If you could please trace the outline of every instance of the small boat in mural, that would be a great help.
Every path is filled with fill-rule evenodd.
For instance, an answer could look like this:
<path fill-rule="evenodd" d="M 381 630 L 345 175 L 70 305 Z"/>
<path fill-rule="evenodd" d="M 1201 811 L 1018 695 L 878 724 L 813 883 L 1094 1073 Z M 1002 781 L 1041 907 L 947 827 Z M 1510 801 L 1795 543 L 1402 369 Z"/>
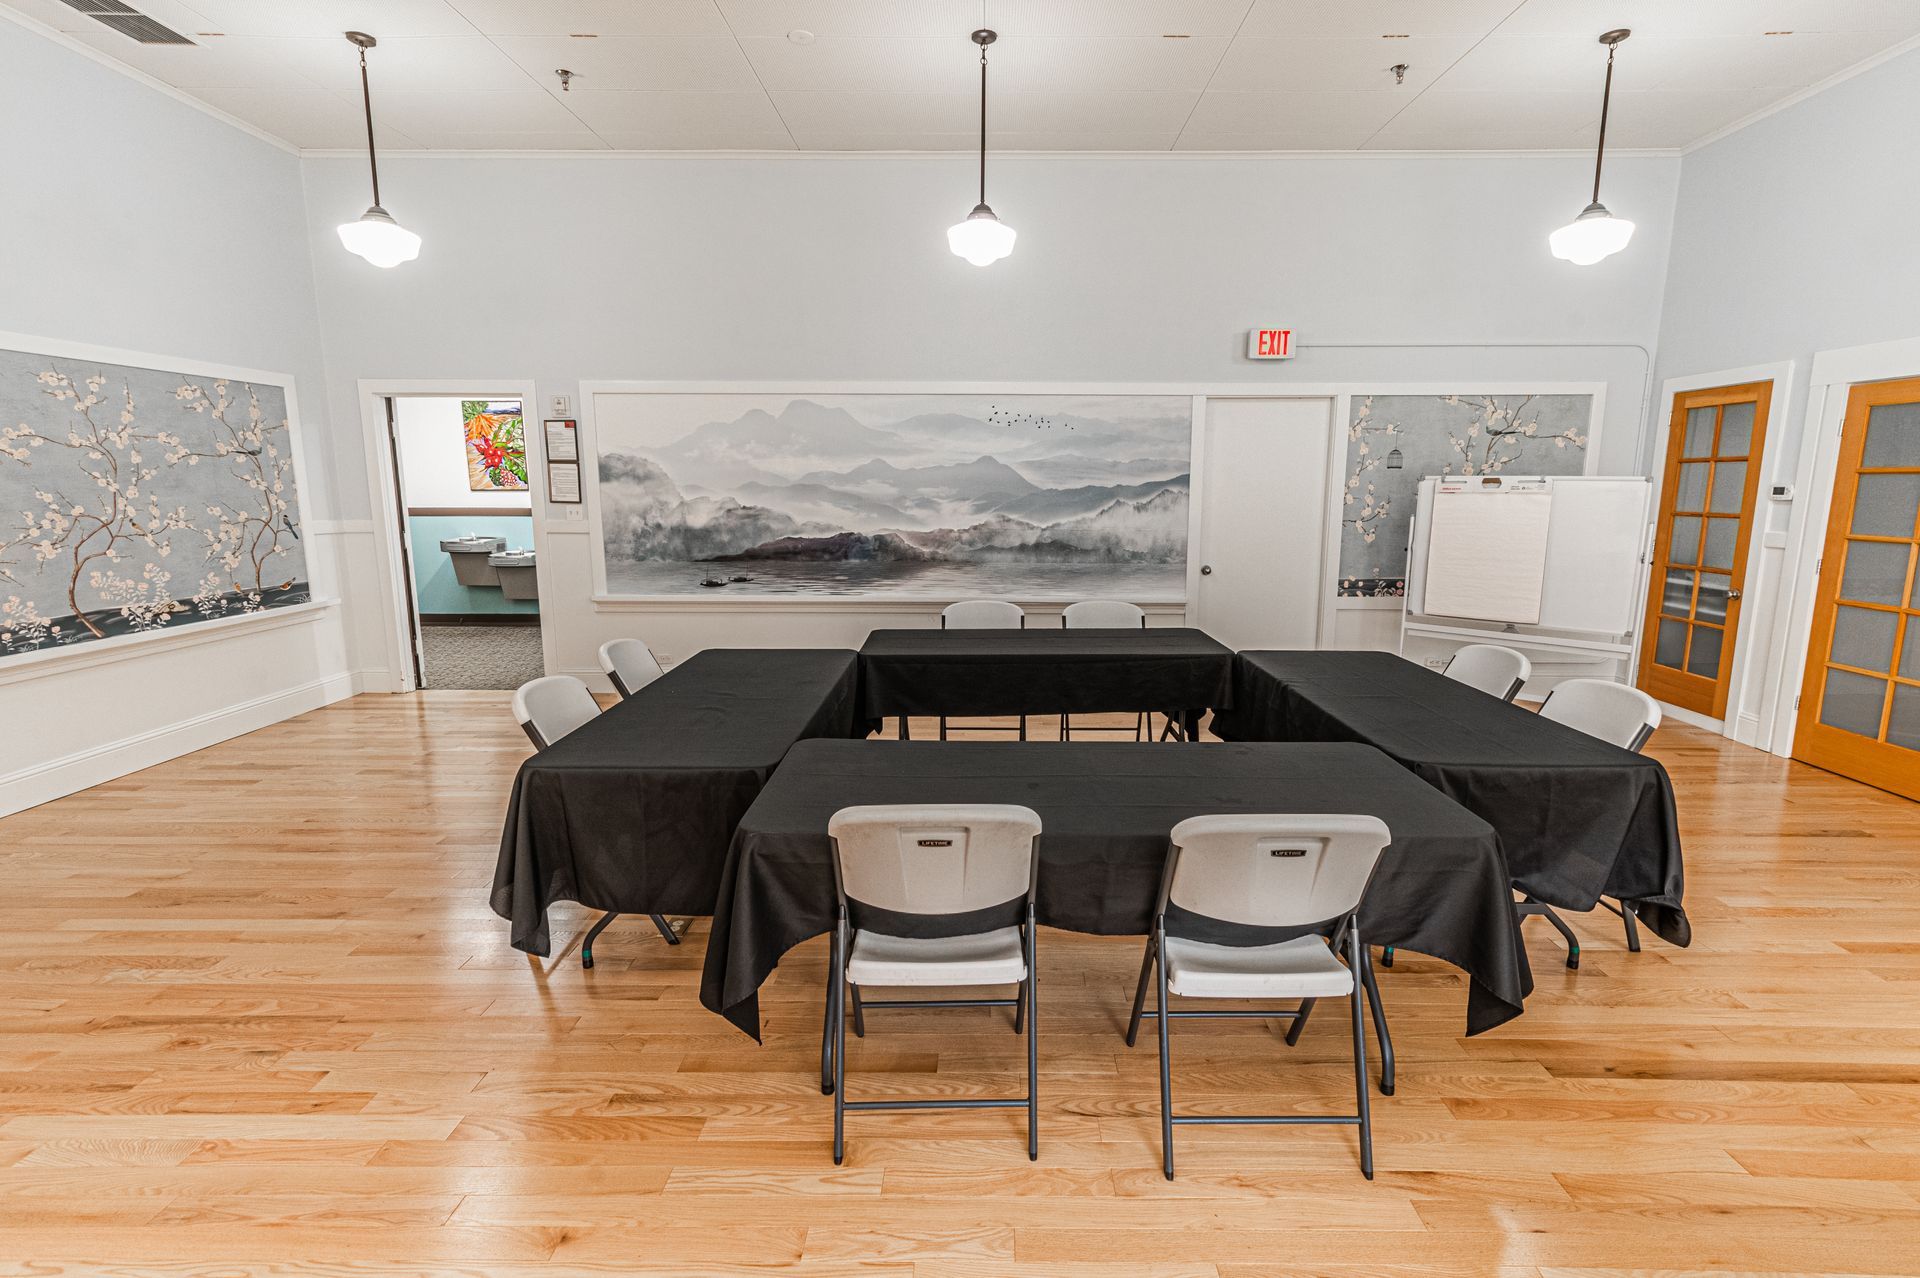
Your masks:
<path fill-rule="evenodd" d="M 755 579 L 750 575 L 736 575 L 728 578 L 729 584 L 750 583 Z"/>
<path fill-rule="evenodd" d="M 702 579 L 699 583 L 700 587 L 711 588 L 721 588 L 728 584 L 728 582 L 709 575 Z"/>

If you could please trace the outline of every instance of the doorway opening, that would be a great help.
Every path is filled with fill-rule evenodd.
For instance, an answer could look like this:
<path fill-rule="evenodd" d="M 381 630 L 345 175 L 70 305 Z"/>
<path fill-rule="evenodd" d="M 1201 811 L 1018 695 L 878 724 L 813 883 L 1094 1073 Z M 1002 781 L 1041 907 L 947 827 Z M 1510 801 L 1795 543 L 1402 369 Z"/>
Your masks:
<path fill-rule="evenodd" d="M 527 446 L 526 403 L 523 398 L 457 393 L 388 395 L 381 398 L 391 462 L 412 685 L 425 689 L 512 689 L 544 674 L 532 489 Z"/>

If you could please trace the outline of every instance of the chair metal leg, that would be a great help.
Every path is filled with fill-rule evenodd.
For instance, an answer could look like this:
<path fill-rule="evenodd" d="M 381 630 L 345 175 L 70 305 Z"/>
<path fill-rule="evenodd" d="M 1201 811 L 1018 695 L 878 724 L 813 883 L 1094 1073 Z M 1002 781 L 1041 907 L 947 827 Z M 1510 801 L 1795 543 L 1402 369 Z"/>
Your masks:
<path fill-rule="evenodd" d="M 1395 947 L 1391 946 L 1387 946 L 1382 949 L 1381 965 L 1388 968 L 1394 967 Z"/>
<path fill-rule="evenodd" d="M 1301 1003 L 1290 1025 L 1285 1038 L 1286 1044 L 1291 1047 L 1296 1045 L 1311 1012 L 1317 1001 L 1313 999 L 1304 999 Z"/>
<path fill-rule="evenodd" d="M 681 942 L 680 937 L 676 934 L 666 919 L 658 913 L 650 913 L 649 918 L 668 945 L 678 946 Z"/>
<path fill-rule="evenodd" d="M 863 1002 L 859 986 L 852 984 L 849 980 L 847 984 L 850 992 L 853 1021 L 853 1027 L 856 1037 L 865 1038 Z"/>
<path fill-rule="evenodd" d="M 1173 1133 L 1171 1090 L 1167 976 L 1165 962 L 1163 929 L 1156 929 L 1155 948 L 1155 961 L 1158 977 L 1158 1004 L 1157 1013 L 1160 1083 L 1162 1108 L 1163 1174 L 1168 1181 L 1174 1180 Z"/>
<path fill-rule="evenodd" d="M 1526 895 L 1517 908 L 1521 924 L 1530 916 L 1537 915 L 1545 918 L 1562 936 L 1568 946 L 1567 969 L 1576 970 L 1580 967 L 1580 946 L 1577 936 L 1560 916 L 1549 906 Z"/>
<path fill-rule="evenodd" d="M 939 740 L 944 741 L 948 740 L 947 720 L 944 715 L 939 717 Z"/>
<path fill-rule="evenodd" d="M 589 929 L 583 942 L 581 955 L 583 969 L 590 969 L 594 968 L 593 945 L 596 938 L 620 915 L 616 912 L 608 912 Z"/>
<path fill-rule="evenodd" d="M 1138 742 L 1149 737 L 1151 728 L 1149 715 L 1145 712 L 1137 712 L 1134 730 L 1134 740 Z"/>
<path fill-rule="evenodd" d="M 1034 928 L 1030 921 L 1026 929 L 1026 953 L 1027 977 L 1024 990 L 1027 1015 L 1026 1035 L 1027 1039 L 1028 1147 L 1030 1161 L 1037 1160 L 1038 1142 L 1037 1029 L 1037 967 Z"/>
<path fill-rule="evenodd" d="M 1023 714 L 1019 716 L 1018 740 L 1024 741 L 1028 740 L 1027 723 L 1027 716 Z"/>
<path fill-rule="evenodd" d="M 1383 1095 L 1394 1095 L 1396 1083 L 1394 1051 L 1371 960 L 1371 951 L 1363 946 L 1359 952 L 1359 973 L 1371 1014 L 1376 1038 L 1380 1046 L 1382 1057 L 1380 1088 Z"/>
<path fill-rule="evenodd" d="M 1153 974 L 1155 958 L 1155 943 L 1151 935 L 1147 942 L 1129 1024 L 1125 1038 L 1126 1043 L 1130 1047 L 1135 1044 L 1138 1028 L 1143 1012 L 1145 996 Z"/>
<path fill-rule="evenodd" d="M 909 717 L 903 712 L 899 717 L 897 734 L 898 740 L 910 740 L 910 734 Z"/>
<path fill-rule="evenodd" d="M 845 1019 L 843 1003 L 845 982 L 843 958 L 846 930 L 844 924 L 837 930 L 834 949 L 835 969 L 832 978 L 832 1013 L 835 1044 L 833 1080 L 834 1120 L 833 1160 L 836 1165 L 843 1164 L 845 1149 L 844 1129 L 845 1107 Z"/>
<path fill-rule="evenodd" d="M 1357 980 L 1350 996 L 1355 1081 L 1359 1123 L 1361 1164 L 1363 1175 L 1371 1181 L 1374 1177 L 1370 1116 L 1370 1100 L 1365 1065 L 1365 1032 L 1360 1003 L 1372 983 Z M 1365 948 L 1360 944 L 1356 927 L 1349 937 L 1349 967 L 1362 970 L 1368 966 Z M 1376 1002 L 1375 1006 L 1376 1028 L 1384 1043 L 1383 1023 Z M 1383 1084 L 1383 1091 L 1391 1093 L 1391 1084 Z"/>

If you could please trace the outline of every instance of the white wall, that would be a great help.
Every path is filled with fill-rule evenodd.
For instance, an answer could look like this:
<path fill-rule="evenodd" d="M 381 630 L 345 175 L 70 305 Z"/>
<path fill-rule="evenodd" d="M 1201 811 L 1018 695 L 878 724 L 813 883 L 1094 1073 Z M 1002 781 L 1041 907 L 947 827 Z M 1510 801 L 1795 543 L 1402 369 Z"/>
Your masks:
<path fill-rule="evenodd" d="M 1013 257 L 981 270 L 948 254 L 943 230 L 972 204 L 970 160 L 963 156 L 709 157 L 563 156 L 480 158 L 392 156 L 382 167 L 385 204 L 426 241 L 418 262 L 380 272 L 339 251 L 331 227 L 365 207 L 365 168 L 356 157 L 305 160 L 309 228 L 336 420 L 358 416 L 357 381 L 372 378 L 536 379 L 541 403 L 596 379 L 1180 383 L 1247 388 L 1353 382 L 1604 381 L 1609 385 L 1601 469 L 1636 469 L 1649 350 L 1657 332 L 1677 159 L 1623 157 L 1608 167 L 1608 203 L 1641 225 L 1632 250 L 1598 268 L 1576 268 L 1550 258 L 1545 237 L 1582 205 L 1591 168 L 1583 157 L 1007 157 L 991 164 L 989 199 L 1021 235 Z M 603 638 L 641 632 L 673 658 L 715 643 L 852 643 L 890 613 L 842 605 L 593 607 L 589 540 L 581 523 L 537 494 L 544 613 L 557 636 L 553 667 L 586 673 Z M 1298 327 L 1306 349 L 1287 365 L 1244 361 L 1245 329 L 1275 321 Z M 347 503 L 366 502 L 362 443 L 342 431 L 332 459 Z M 389 626 L 360 627 L 374 646 Z"/>
<path fill-rule="evenodd" d="M 1920 51 L 1914 49 L 1684 157 L 1657 364 L 1662 381 L 1766 364 L 1792 363 L 1792 392 L 1769 426 L 1765 483 L 1794 483 L 1806 461 L 1809 375 L 1817 351 L 1920 337 L 1920 253 L 1915 250 L 1915 211 L 1920 208 L 1920 165 L 1914 161 L 1913 129 L 1920 118 Z M 1762 500 L 1741 639 L 1743 666 L 1765 677 L 1795 649 L 1784 612 L 1795 586 L 1788 539 L 1795 507 Z M 1800 684 L 1797 668 L 1782 684 L 1769 677 L 1749 678 L 1730 714 L 1739 740 L 1767 742 Z"/>
<path fill-rule="evenodd" d="M 469 486 L 460 397 L 396 397 L 394 404 L 394 425 L 401 462 L 405 497 L 410 508 L 460 508 L 526 512 L 530 501 L 528 491 L 472 490 Z M 537 446 L 537 438 L 529 432 L 529 445 Z"/>
<path fill-rule="evenodd" d="M 20 26 L 0 19 L 0 153 L 7 157 L 9 196 L 0 202 L 0 244 L 7 245 L 0 328 L 54 339 L 293 374 L 300 392 L 308 454 L 302 502 L 312 580 L 318 595 L 339 593 L 328 501 L 327 449 L 311 447 L 325 431 L 321 346 L 305 233 L 299 162 L 290 155 Z M 0 664 L 0 773 L 0 814 L 310 708 L 350 690 L 338 606 L 227 626 L 93 651 L 86 646 Z"/>

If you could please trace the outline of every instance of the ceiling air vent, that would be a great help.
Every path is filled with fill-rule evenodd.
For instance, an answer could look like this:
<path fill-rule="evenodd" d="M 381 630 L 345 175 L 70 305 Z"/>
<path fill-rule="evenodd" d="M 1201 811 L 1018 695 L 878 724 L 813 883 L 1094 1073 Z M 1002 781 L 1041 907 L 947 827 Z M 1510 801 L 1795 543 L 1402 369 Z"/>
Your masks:
<path fill-rule="evenodd" d="M 167 27 L 119 0 L 63 0 L 69 7 L 138 42 L 145 44 L 189 45 L 194 43 L 191 39 Z"/>

